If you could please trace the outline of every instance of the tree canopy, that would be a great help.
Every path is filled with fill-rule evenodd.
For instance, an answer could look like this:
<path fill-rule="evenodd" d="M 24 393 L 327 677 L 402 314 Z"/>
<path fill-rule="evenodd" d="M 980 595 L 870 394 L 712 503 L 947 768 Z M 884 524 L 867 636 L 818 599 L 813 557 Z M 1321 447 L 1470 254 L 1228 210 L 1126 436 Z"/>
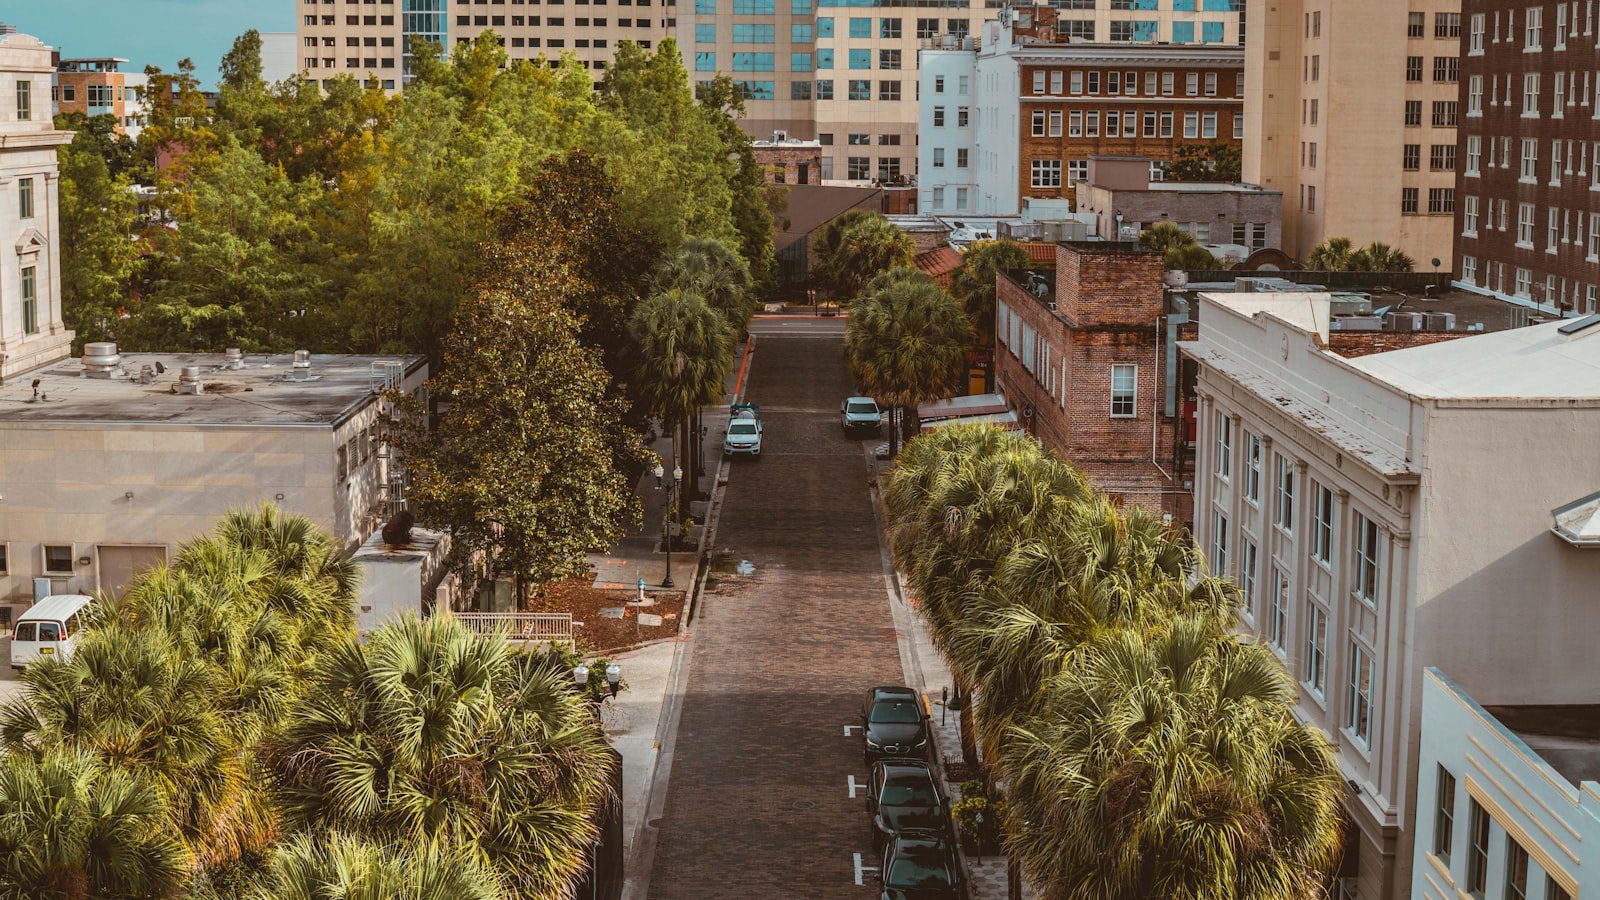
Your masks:
<path fill-rule="evenodd" d="M 1147 249 L 1157 250 L 1163 252 L 1163 267 L 1168 270 L 1214 269 L 1218 265 L 1215 257 L 1197 242 L 1191 234 L 1172 222 L 1158 222 L 1141 232 L 1138 243 Z"/>
<path fill-rule="evenodd" d="M 852 209 L 840 215 L 818 230 L 816 251 L 817 261 L 812 270 L 813 277 L 840 301 L 849 302 L 861 296 L 865 287 L 876 275 L 895 268 L 912 266 L 915 254 L 913 240 L 903 231 L 880 214 Z"/>
<path fill-rule="evenodd" d="M 1349 238 L 1335 236 L 1326 239 L 1315 246 L 1307 256 L 1306 263 L 1307 268 L 1314 271 L 1388 272 L 1412 272 L 1416 263 L 1411 257 L 1398 249 L 1380 242 L 1374 242 L 1358 249 Z"/>

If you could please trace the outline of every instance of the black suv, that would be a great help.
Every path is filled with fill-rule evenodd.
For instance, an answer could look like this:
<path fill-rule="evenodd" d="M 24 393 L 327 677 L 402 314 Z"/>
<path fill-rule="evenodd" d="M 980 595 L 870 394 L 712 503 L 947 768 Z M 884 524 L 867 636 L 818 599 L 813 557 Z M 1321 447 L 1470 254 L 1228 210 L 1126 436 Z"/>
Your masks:
<path fill-rule="evenodd" d="M 930 732 L 928 726 L 928 715 L 924 712 L 919 695 L 910 688 L 902 686 L 879 686 L 867 691 L 861 718 L 865 742 L 865 755 L 868 766 L 882 758 L 901 757 L 927 758 L 930 746 Z"/>
<path fill-rule="evenodd" d="M 948 810 L 936 776 L 925 761 L 912 759 L 887 759 L 876 764 L 872 770 L 868 807 L 874 826 L 874 849 L 878 849 L 896 834 L 912 830 L 943 832 L 948 830 Z"/>
<path fill-rule="evenodd" d="M 966 900 L 967 892 L 960 865 L 950 838 L 940 833 L 907 831 L 895 836 L 886 846 L 879 875 L 882 888 L 881 900 Z"/>

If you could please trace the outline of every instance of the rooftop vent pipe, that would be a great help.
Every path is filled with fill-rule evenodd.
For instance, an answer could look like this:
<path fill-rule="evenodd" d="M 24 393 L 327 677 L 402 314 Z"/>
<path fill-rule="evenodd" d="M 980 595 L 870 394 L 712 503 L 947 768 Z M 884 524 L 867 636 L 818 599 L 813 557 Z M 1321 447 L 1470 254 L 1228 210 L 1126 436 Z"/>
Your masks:
<path fill-rule="evenodd" d="M 111 379 L 121 361 L 115 342 L 92 342 L 85 345 L 82 361 L 85 376 L 98 379 Z"/>
<path fill-rule="evenodd" d="M 194 395 L 203 394 L 205 386 L 201 376 L 202 370 L 200 366 L 183 366 L 180 375 L 180 379 L 176 387 L 177 392 L 181 394 L 190 394 Z"/>
<path fill-rule="evenodd" d="M 231 370 L 239 370 L 244 367 L 242 351 L 238 348 L 226 348 L 225 353 L 226 361 L 225 368 Z"/>
<path fill-rule="evenodd" d="M 310 352 L 306 350 L 295 350 L 291 373 L 291 380 L 298 381 L 310 380 L 311 376 Z"/>

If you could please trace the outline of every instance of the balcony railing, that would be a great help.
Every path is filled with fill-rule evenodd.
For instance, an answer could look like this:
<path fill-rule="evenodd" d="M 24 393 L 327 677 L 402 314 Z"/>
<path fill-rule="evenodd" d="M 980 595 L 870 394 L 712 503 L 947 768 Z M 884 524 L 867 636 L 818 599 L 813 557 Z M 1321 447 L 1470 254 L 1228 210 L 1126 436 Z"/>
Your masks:
<path fill-rule="evenodd" d="M 473 632 L 481 634 L 501 633 L 513 641 L 561 643 L 571 646 L 574 642 L 574 623 L 571 613 L 528 612 L 500 613 L 462 612 L 453 615 Z"/>

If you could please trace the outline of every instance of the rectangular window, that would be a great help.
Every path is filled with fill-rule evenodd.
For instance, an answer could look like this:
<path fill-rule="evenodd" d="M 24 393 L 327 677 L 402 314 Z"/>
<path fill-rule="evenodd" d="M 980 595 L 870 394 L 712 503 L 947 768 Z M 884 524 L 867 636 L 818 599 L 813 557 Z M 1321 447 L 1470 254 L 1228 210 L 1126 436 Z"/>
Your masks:
<path fill-rule="evenodd" d="M 1289 576 L 1275 563 L 1272 567 L 1272 606 L 1270 612 L 1268 638 L 1270 645 L 1281 652 L 1286 649 L 1288 624 L 1287 615 L 1290 587 Z"/>
<path fill-rule="evenodd" d="M 1305 683 L 1320 696 L 1325 692 L 1326 666 L 1326 644 L 1327 614 L 1308 598 L 1306 607 L 1307 617 L 1305 672 Z"/>
<path fill-rule="evenodd" d="M 16 83 L 15 91 L 17 116 L 17 121 L 31 121 L 31 80 L 19 79 Z"/>
<path fill-rule="evenodd" d="M 48 574 L 72 574 L 74 570 L 74 564 L 73 549 L 71 545 L 43 545 L 43 557 L 44 571 Z"/>
<path fill-rule="evenodd" d="M 848 33 L 850 38 L 868 38 L 872 37 L 871 18 L 854 17 L 849 19 L 849 29 Z"/>
<path fill-rule="evenodd" d="M 1221 574 L 1226 572 L 1228 567 L 1228 553 L 1229 541 L 1228 520 L 1225 514 L 1217 511 L 1214 515 L 1214 531 L 1210 557 L 1210 571 L 1215 574 Z"/>
<path fill-rule="evenodd" d="M 1404 124 L 1408 127 L 1420 127 L 1422 123 L 1422 101 L 1418 100 L 1406 100 L 1404 108 Z M 1313 124 L 1315 119 L 1313 116 Z"/>
<path fill-rule="evenodd" d="M 1216 415 L 1216 457 L 1214 469 L 1216 474 L 1226 480 L 1231 477 L 1231 456 L 1233 420 L 1227 415 L 1219 411 Z"/>
<path fill-rule="evenodd" d="M 1110 414 L 1111 418 L 1132 418 L 1136 416 L 1137 376 L 1137 365 L 1112 365 L 1111 370 L 1111 393 Z M 1059 187 L 1060 162 L 1054 159 L 1056 183 Z"/>
<path fill-rule="evenodd" d="M 1247 618 L 1253 619 L 1257 610 L 1257 587 L 1258 549 L 1254 542 L 1242 535 L 1240 544 L 1241 548 L 1241 562 L 1239 574 L 1239 582 L 1243 599 L 1243 611 Z"/>
<path fill-rule="evenodd" d="M 1411 39 L 1419 39 L 1424 37 L 1425 31 L 1425 13 L 1414 11 L 1408 13 L 1407 32 L 1407 37 Z"/>
<path fill-rule="evenodd" d="M 23 315 L 23 326 L 25 334 L 34 334 L 39 333 L 36 267 L 31 266 L 22 268 L 20 278 Z"/>
<path fill-rule="evenodd" d="M 1437 773 L 1436 802 L 1433 854 L 1448 866 L 1453 838 L 1454 804 L 1456 789 L 1456 778 L 1441 765 Z"/>
<path fill-rule="evenodd" d="M 1332 490 L 1326 487 L 1318 486 L 1315 492 L 1312 552 L 1313 558 L 1320 562 L 1331 565 L 1332 554 L 1334 506 L 1334 496 Z"/>
<path fill-rule="evenodd" d="M 935 127 L 943 127 L 945 124 L 945 107 L 939 106 L 932 109 L 932 125 Z"/>
<path fill-rule="evenodd" d="M 1292 532 L 1295 500 L 1295 473 L 1293 463 L 1283 456 L 1275 454 L 1276 486 L 1275 523 L 1286 531 Z"/>
<path fill-rule="evenodd" d="M 1572 900 L 1572 895 L 1551 876 L 1546 875 L 1546 900 Z"/>
<path fill-rule="evenodd" d="M 18 178 L 19 216 L 23 219 L 30 219 L 34 217 L 35 213 L 34 193 L 35 181 L 32 177 Z"/>
<path fill-rule="evenodd" d="M 898 39 L 902 37 L 903 20 L 899 18 L 881 18 L 879 21 L 879 37 L 885 39 Z"/>
<path fill-rule="evenodd" d="M 1419 83 L 1423 81 L 1423 57 L 1419 56 L 1408 56 L 1406 64 L 1406 82 Z"/>
<path fill-rule="evenodd" d="M 1350 646 L 1350 668 L 1346 726 L 1354 737 L 1367 748 L 1371 746 L 1371 727 L 1373 695 L 1373 659 L 1359 644 L 1352 642 Z"/>
<path fill-rule="evenodd" d="M 1262 443 L 1256 435 L 1247 432 L 1244 437 L 1245 461 L 1244 499 L 1253 505 L 1259 505 L 1262 475 Z M 1236 225 L 1236 231 L 1241 227 Z"/>
<path fill-rule="evenodd" d="M 1428 214 L 1453 214 L 1455 206 L 1455 192 L 1453 188 L 1429 188 Z M 1450 148 L 1453 152 L 1454 148 L 1452 144 Z"/>
<path fill-rule="evenodd" d="M 1381 537 L 1378 523 L 1357 512 L 1354 519 L 1355 590 L 1358 597 L 1370 604 L 1379 604 L 1381 588 Z"/>
<path fill-rule="evenodd" d="M 1488 852 L 1490 829 L 1490 817 L 1476 800 L 1469 800 L 1469 848 L 1466 881 L 1466 890 L 1479 897 L 1483 897 L 1487 884 Z"/>
<path fill-rule="evenodd" d="M 1432 108 L 1432 124 L 1436 127 L 1456 127 L 1458 115 L 1458 103 L 1454 101 L 1435 101 Z"/>
<path fill-rule="evenodd" d="M 871 68 L 871 49 L 852 49 L 848 51 L 849 68 L 856 70 L 866 70 Z"/>
<path fill-rule="evenodd" d="M 1199 112 L 1186 112 L 1184 115 L 1184 123 L 1183 136 L 1187 139 L 1198 139 L 1199 135 Z"/>
<path fill-rule="evenodd" d="M 1031 186 L 1038 188 L 1061 187 L 1061 161 L 1057 159 L 1036 159 L 1031 161 Z"/>
<path fill-rule="evenodd" d="M 1516 840 L 1508 835 L 1506 847 L 1506 900 L 1527 900 L 1529 856 Z"/>
<path fill-rule="evenodd" d="M 1418 171 L 1420 168 L 1420 160 L 1421 144 L 1404 144 L 1402 150 L 1402 167 L 1404 171 Z"/>
<path fill-rule="evenodd" d="M 1459 57 L 1434 57 L 1433 62 L 1433 82 L 1438 83 L 1456 83 L 1459 79 Z"/>
<path fill-rule="evenodd" d="M 1041 109 L 1036 109 L 1031 112 L 1031 120 L 1032 136 L 1036 137 L 1045 136 L 1047 119 L 1045 110 Z"/>

